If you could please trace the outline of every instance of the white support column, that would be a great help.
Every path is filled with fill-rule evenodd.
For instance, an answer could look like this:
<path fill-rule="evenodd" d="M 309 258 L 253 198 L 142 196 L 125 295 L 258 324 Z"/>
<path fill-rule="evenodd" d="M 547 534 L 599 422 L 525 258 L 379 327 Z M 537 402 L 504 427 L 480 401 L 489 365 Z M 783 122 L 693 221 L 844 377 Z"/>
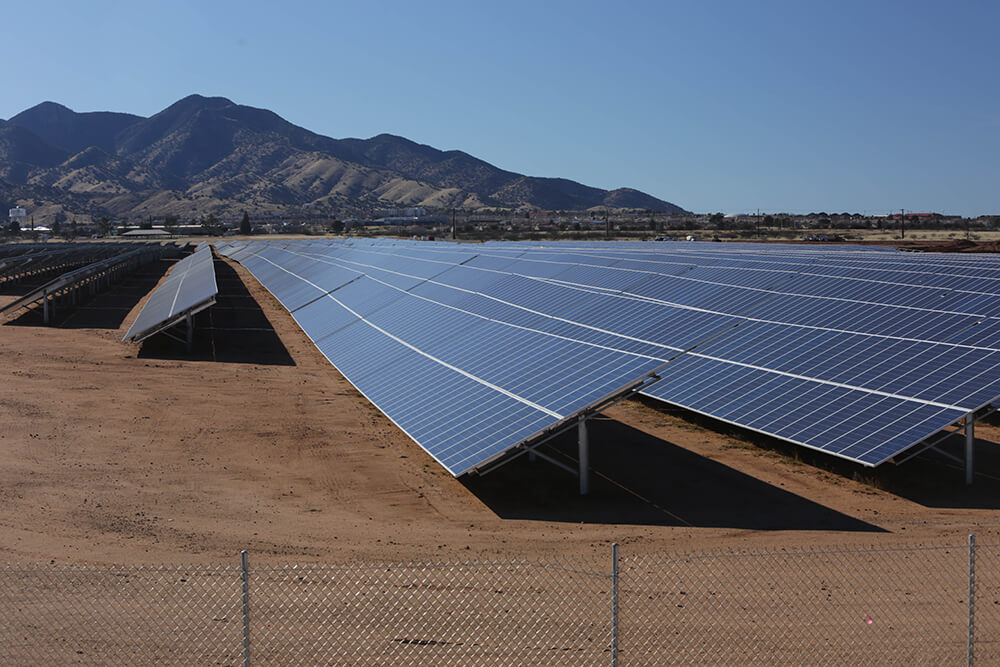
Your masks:
<path fill-rule="evenodd" d="M 580 417 L 578 424 L 578 447 L 579 469 L 579 486 L 581 495 L 587 495 L 589 491 L 589 440 L 587 426 L 587 422 L 584 417 Z"/>
<path fill-rule="evenodd" d="M 965 433 L 966 437 L 965 454 L 965 459 L 966 485 L 972 485 L 974 472 L 974 451 L 975 433 L 974 431 L 975 421 L 970 413 L 965 419 Z"/>

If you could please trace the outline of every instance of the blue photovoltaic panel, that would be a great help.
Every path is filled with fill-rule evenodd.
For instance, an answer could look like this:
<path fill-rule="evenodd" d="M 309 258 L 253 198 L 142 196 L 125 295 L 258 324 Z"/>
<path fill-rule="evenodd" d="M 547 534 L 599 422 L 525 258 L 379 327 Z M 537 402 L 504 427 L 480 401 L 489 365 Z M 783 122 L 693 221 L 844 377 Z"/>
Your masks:
<path fill-rule="evenodd" d="M 294 311 L 292 315 L 317 346 L 354 385 L 453 474 L 460 475 L 495 458 L 512 447 L 639 378 L 660 362 L 587 343 L 571 341 L 536 330 L 500 322 L 420 294 L 415 287 L 428 282 L 405 278 L 407 269 L 428 276 L 455 268 L 454 264 L 410 260 L 390 268 L 384 255 L 369 263 L 369 273 Z M 263 246 L 253 256 L 244 253 L 243 263 L 280 299 L 295 287 L 288 283 L 292 265 L 309 271 L 310 265 L 300 263 L 302 255 L 286 252 L 280 275 L 273 270 L 282 257 Z M 350 266 L 372 258 L 350 251 Z M 313 281 L 303 274 L 299 282 Z"/>
<path fill-rule="evenodd" d="M 165 281 L 160 284 L 150 296 L 140 313 L 122 340 L 139 342 L 174 325 L 189 314 L 193 314 L 213 304 L 218 291 L 215 275 L 212 251 L 208 243 L 203 243 L 190 255 L 176 263 Z"/>
<path fill-rule="evenodd" d="M 223 252 L 240 261 L 284 303 L 328 358 L 390 417 L 456 475 L 475 467 L 527 437 L 513 425 L 498 430 L 498 439 L 484 438 L 479 457 L 467 434 L 488 432 L 479 421 L 515 419 L 462 410 L 462 392 L 415 390 L 410 369 L 459 376 L 455 388 L 472 384 L 522 406 L 509 414 L 525 419 L 531 434 L 663 363 L 662 380 L 643 389 L 647 394 L 732 423 L 869 465 L 880 464 L 1000 397 L 1000 261 L 990 257 L 915 255 L 884 249 L 733 244 L 567 243 L 493 243 L 466 245 L 364 239 L 353 242 L 301 242 L 229 244 Z M 442 434 L 461 440 L 461 460 L 446 455 Z M 339 286 L 324 274 L 355 278 Z"/>

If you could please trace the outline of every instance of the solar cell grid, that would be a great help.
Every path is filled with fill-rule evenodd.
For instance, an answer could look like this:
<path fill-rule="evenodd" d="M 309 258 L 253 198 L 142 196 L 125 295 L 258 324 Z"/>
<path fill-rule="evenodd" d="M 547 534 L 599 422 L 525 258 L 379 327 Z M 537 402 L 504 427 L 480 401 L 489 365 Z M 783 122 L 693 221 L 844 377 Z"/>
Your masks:
<path fill-rule="evenodd" d="M 176 263 L 167 277 L 150 296 L 123 339 L 139 342 L 174 325 L 186 317 L 212 305 L 218 292 L 214 269 L 212 250 L 208 244 L 203 243 L 191 254 Z"/>
<path fill-rule="evenodd" d="M 279 261 L 309 273 L 315 265 L 286 256 L 318 257 L 367 277 L 331 291 L 340 314 L 321 299 L 295 313 L 305 331 L 322 332 L 320 347 L 339 368 L 329 340 L 358 332 L 346 307 L 445 362 L 549 404 L 560 414 L 582 401 L 700 341 L 696 349 L 672 363 L 646 393 L 700 412 L 868 464 L 878 464 L 1000 396 L 997 370 L 999 325 L 971 309 L 992 303 L 986 290 L 1000 286 L 999 263 L 954 259 L 926 261 L 889 251 L 828 250 L 671 244 L 667 251 L 644 244 L 581 244 L 552 248 L 528 244 L 465 246 L 370 241 L 349 247 L 338 244 L 287 245 Z M 244 258 L 253 273 L 254 260 L 245 247 L 225 249 Z M 950 345 L 957 341 L 975 341 L 979 347 Z M 949 310 L 938 307 L 938 299 L 949 301 Z M 275 279 L 262 268 L 263 283 Z M 380 374 L 394 365 L 381 363 Z"/>

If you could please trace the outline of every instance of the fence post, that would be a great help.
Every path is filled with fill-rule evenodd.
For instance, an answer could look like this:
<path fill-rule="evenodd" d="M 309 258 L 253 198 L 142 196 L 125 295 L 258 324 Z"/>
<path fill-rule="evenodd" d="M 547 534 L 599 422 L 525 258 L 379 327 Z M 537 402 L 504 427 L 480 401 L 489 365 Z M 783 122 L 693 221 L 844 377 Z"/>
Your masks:
<path fill-rule="evenodd" d="M 250 663 L 250 629 L 249 606 L 249 584 L 248 561 L 248 552 L 244 549 L 241 554 L 242 607 L 243 635 L 243 663 L 244 667 L 249 667 Z"/>
<path fill-rule="evenodd" d="M 968 591 L 968 633 L 967 660 L 969 667 L 974 666 L 975 652 L 975 534 L 970 534 L 968 538 L 969 542 L 969 549 L 968 556 L 969 560 Z"/>
<path fill-rule="evenodd" d="M 612 543 L 612 633 L 611 646 L 612 666 L 617 667 L 618 663 L 619 614 L 619 547 L 618 543 Z"/>

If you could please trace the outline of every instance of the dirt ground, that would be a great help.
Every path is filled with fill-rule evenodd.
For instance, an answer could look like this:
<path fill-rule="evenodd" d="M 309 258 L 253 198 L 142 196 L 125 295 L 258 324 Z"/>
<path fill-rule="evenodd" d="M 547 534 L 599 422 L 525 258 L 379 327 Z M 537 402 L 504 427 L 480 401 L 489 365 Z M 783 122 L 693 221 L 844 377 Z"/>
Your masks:
<path fill-rule="evenodd" d="M 592 493 L 579 497 L 575 478 L 549 464 L 523 457 L 483 478 L 455 480 L 375 409 L 325 359 L 281 307 L 240 265 L 217 259 L 219 304 L 198 316 L 195 351 L 162 337 L 137 346 L 120 340 L 170 261 L 149 267 L 46 327 L 32 311 L 5 319 L 0 334 L 0 562 L 163 564 L 232 562 L 244 548 L 260 563 L 544 557 L 606 551 L 614 541 L 631 553 L 778 548 L 783 546 L 963 543 L 970 532 L 983 543 L 999 541 L 1000 526 L 1000 427 L 978 427 L 976 484 L 966 489 L 961 467 L 931 453 L 902 466 L 872 471 L 735 429 L 650 401 L 627 401 L 591 426 Z M 553 444 L 551 453 L 571 463 L 575 444 L 572 436 Z M 15 298 L 16 287 L 0 294 L 0 304 Z"/>

